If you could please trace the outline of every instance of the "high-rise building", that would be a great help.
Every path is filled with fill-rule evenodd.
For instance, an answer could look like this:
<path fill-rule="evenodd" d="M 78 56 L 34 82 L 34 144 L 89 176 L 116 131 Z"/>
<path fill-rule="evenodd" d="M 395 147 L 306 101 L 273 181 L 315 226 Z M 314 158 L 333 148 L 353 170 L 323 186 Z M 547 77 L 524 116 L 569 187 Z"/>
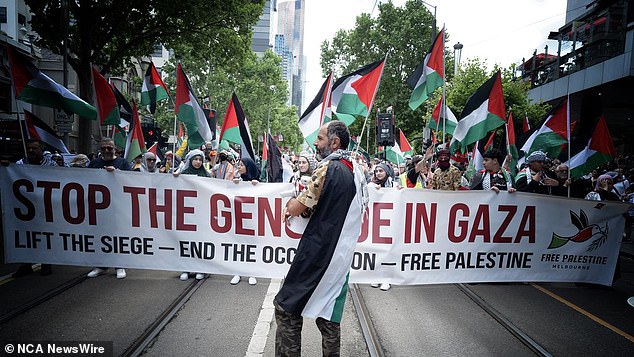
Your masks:
<path fill-rule="evenodd" d="M 256 24 L 253 29 L 251 48 L 257 55 L 261 57 L 267 49 L 272 49 L 274 41 L 274 38 L 277 21 L 277 0 L 266 0 L 262 15 Z"/>
<path fill-rule="evenodd" d="M 305 78 L 305 72 L 306 62 L 303 51 L 305 0 L 292 0 L 278 3 L 278 22 L 277 33 L 284 35 L 285 47 L 291 52 L 290 56 L 291 74 L 290 78 L 284 77 L 289 81 L 290 103 L 295 106 L 300 110 L 302 106 Z"/>

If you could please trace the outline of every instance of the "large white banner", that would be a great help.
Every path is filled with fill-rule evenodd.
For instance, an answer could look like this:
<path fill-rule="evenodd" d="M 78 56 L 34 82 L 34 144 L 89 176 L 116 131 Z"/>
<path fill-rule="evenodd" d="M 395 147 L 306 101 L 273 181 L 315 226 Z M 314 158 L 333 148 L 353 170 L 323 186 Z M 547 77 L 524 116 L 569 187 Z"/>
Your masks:
<path fill-rule="evenodd" d="M 294 217 L 288 226 L 282 223 L 282 210 L 292 189 L 290 184 L 251 184 L 196 177 L 85 169 L 11 165 L 0 168 L 2 212 L 6 261 L 136 268 L 282 278 L 295 256 L 296 248 L 307 220 Z M 351 283 L 390 282 L 396 284 L 422 284 L 468 282 L 506 282 L 519 281 L 611 283 L 619 251 L 627 204 L 589 201 L 519 193 L 468 191 L 449 192 L 413 189 L 370 189 L 370 202 L 351 268 Z"/>

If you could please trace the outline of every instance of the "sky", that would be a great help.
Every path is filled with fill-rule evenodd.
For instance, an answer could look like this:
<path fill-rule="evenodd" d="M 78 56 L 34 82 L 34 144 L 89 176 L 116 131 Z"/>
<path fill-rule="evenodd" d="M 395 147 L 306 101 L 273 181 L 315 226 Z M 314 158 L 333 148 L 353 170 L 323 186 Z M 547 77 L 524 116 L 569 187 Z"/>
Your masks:
<path fill-rule="evenodd" d="M 557 52 L 557 41 L 547 40 L 549 32 L 558 30 L 565 22 L 566 0 L 428 0 L 427 3 L 436 6 L 437 25 L 440 29 L 445 24 L 449 38 L 446 48 L 453 51 L 453 45 L 458 42 L 463 43 L 462 61 L 475 57 L 485 60 L 491 69 L 495 63 L 507 68 L 513 63 L 519 63 L 522 58 L 530 58 L 536 48 L 541 54 L 545 45 L 549 46 L 549 53 Z M 374 18 L 378 13 L 375 3 L 388 0 L 306 0 L 304 38 L 304 51 L 307 61 L 306 89 L 302 111 L 312 101 L 324 80 L 319 64 L 321 42 L 331 40 L 336 32 L 340 29 L 350 30 L 354 27 L 356 17 L 362 13 L 371 13 Z M 406 0 L 392 0 L 396 6 L 404 6 Z M 424 53 L 429 49 L 421 49 L 421 62 Z M 433 15 L 434 9 L 428 6 Z"/>

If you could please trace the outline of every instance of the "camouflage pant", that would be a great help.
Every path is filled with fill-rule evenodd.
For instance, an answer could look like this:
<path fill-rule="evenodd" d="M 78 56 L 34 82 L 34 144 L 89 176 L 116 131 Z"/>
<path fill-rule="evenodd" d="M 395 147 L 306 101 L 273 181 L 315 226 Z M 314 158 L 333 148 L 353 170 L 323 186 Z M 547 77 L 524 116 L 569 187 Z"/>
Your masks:
<path fill-rule="evenodd" d="M 275 345 L 275 356 L 280 357 L 288 357 L 301 356 L 301 338 L 303 322 L 303 317 L 292 314 L 285 311 L 274 301 L 275 309 L 275 314 L 277 327 Z M 322 352 L 323 356 L 331 356 L 335 357 L 340 356 L 340 324 L 326 320 L 320 317 L 316 319 L 316 324 L 322 335 Z"/>

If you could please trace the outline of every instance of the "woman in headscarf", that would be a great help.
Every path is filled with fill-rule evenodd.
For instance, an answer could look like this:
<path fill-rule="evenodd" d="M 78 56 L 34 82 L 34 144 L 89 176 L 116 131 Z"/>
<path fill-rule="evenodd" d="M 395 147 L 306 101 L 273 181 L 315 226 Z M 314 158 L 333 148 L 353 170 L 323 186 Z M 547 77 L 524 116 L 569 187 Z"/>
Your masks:
<path fill-rule="evenodd" d="M 291 177 L 290 182 L 294 185 L 295 189 L 295 198 L 302 192 L 306 189 L 309 182 L 312 174 L 317 165 L 317 162 L 313 154 L 304 151 L 300 153 L 298 161 L 298 170 L 294 172 L 293 176 Z"/>
<path fill-rule="evenodd" d="M 195 175 L 203 177 L 210 177 L 210 175 L 205 169 L 203 165 L 204 161 L 204 152 L 198 149 L 194 149 L 189 152 L 186 156 L 184 166 L 180 169 L 175 172 L 174 175 L 177 176 L 181 174 Z"/>
<path fill-rule="evenodd" d="M 590 192 L 586 195 L 585 199 L 589 200 L 600 201 L 621 201 L 620 197 L 613 191 L 614 182 L 612 177 L 608 174 L 602 174 L 597 178 L 594 190 Z"/>
<path fill-rule="evenodd" d="M 383 187 L 394 187 L 394 172 L 390 164 L 385 162 L 381 162 L 374 166 L 374 174 L 371 181 L 368 185 L 369 187 L 374 186 L 377 190 Z M 388 283 L 372 283 L 370 286 L 375 288 L 380 286 L 381 291 L 388 291 L 392 286 Z"/>
<path fill-rule="evenodd" d="M 260 176 L 260 170 L 252 159 L 247 157 L 243 157 L 238 163 L 236 175 L 237 174 L 241 176 L 233 178 L 234 183 L 238 184 L 242 181 L 248 181 L 255 185 L 259 182 L 258 180 Z M 242 278 L 238 275 L 234 275 L 230 282 L 231 285 L 235 285 L 239 283 Z M 254 277 L 249 277 L 248 281 L 249 285 L 256 285 L 258 280 Z"/>
<path fill-rule="evenodd" d="M 176 170 L 173 174 L 176 178 L 181 174 L 192 175 L 196 175 L 202 177 L 210 177 L 209 173 L 205 169 L 203 166 L 204 158 L 204 152 L 198 149 L 194 149 L 189 152 L 186 156 L 184 165 L 182 169 Z M 188 280 L 190 273 L 186 272 L 182 272 L 180 276 L 180 280 Z M 205 274 L 201 273 L 196 273 L 194 277 L 198 280 L 205 278 Z"/>

